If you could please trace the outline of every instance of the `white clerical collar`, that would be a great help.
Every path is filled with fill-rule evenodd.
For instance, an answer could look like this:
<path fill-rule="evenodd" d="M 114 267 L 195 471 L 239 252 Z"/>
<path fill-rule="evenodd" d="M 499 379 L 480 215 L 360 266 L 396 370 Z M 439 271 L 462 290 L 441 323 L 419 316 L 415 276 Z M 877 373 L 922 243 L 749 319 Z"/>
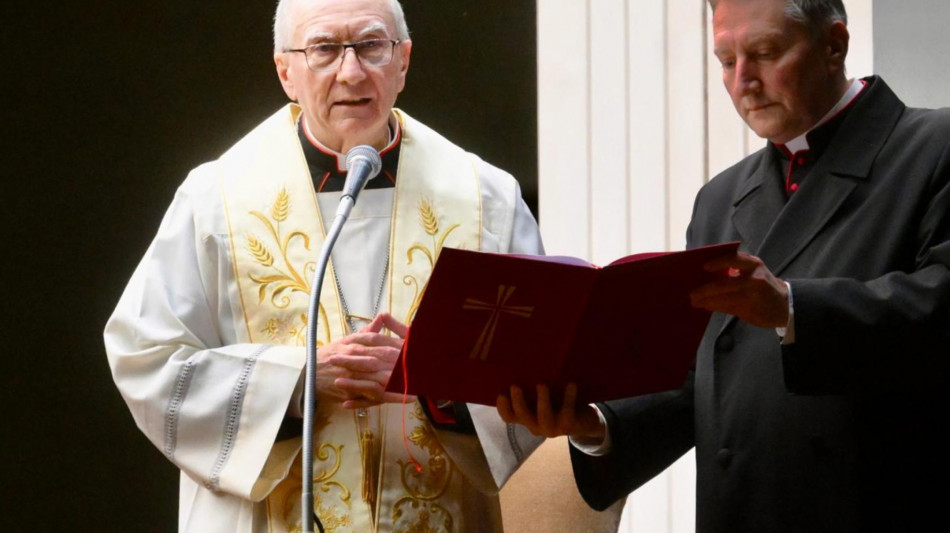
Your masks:
<path fill-rule="evenodd" d="M 338 172 L 346 172 L 346 154 L 341 153 L 331 149 L 318 140 L 309 127 L 304 114 L 300 113 L 300 119 L 304 133 L 308 140 L 319 150 L 325 153 L 336 157 Z M 381 154 L 388 152 L 398 144 L 400 140 L 400 124 L 394 113 L 391 112 L 387 127 L 388 138 L 386 146 L 378 152 Z"/>
<path fill-rule="evenodd" d="M 804 133 L 783 144 L 790 154 L 794 154 L 809 149 L 809 144 L 806 137 L 808 133 L 825 123 L 835 116 L 852 102 L 859 94 L 867 83 L 863 80 L 857 78 L 851 82 L 849 87 L 833 108 L 824 115 L 817 123 Z"/>

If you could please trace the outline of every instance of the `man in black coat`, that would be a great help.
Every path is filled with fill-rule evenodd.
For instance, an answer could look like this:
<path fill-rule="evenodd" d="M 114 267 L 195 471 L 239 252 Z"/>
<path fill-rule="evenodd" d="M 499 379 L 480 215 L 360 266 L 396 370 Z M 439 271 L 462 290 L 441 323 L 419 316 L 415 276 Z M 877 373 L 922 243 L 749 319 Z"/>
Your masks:
<path fill-rule="evenodd" d="M 944 515 L 950 462 L 943 437 L 947 432 L 950 376 L 950 112 L 907 108 L 879 77 L 849 81 L 844 70 L 849 38 L 841 0 L 713 0 L 714 52 L 722 65 L 723 82 L 741 116 L 769 145 L 711 180 L 698 194 L 687 238 L 689 247 L 739 240 L 739 255 L 706 266 L 721 278 L 692 292 L 693 304 L 714 311 L 687 383 L 681 390 L 602 404 L 573 408 L 571 387 L 563 410 L 552 412 L 543 386 L 537 408 L 525 404 L 520 389 L 498 400 L 502 417 L 548 436 L 571 434 L 575 478 L 589 505 L 600 510 L 646 482 L 695 445 L 697 468 L 697 529 L 704 532 L 785 531 L 922 531 Z"/>

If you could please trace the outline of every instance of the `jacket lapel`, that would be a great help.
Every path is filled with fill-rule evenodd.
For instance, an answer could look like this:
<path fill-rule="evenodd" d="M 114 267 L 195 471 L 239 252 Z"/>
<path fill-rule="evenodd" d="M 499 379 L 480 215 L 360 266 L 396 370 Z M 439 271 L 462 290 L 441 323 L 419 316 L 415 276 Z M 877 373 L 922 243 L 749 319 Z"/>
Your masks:
<path fill-rule="evenodd" d="M 869 177 L 873 163 L 906 107 L 880 78 L 868 78 L 867 94 L 859 98 L 798 192 L 786 204 L 780 179 L 776 179 L 777 157 L 773 149 L 766 149 L 762 162 L 736 197 L 732 221 L 743 240 L 742 248 L 760 257 L 775 275 L 779 276 L 815 238 L 841 208 L 847 198 Z M 720 331 L 727 329 L 736 318 L 729 315 Z"/>
<path fill-rule="evenodd" d="M 809 174 L 802 187 L 791 198 L 775 219 L 755 253 L 762 259 L 775 275 L 779 276 L 828 224 L 854 190 L 869 177 L 872 165 L 903 111 L 904 106 L 880 79 L 873 79 L 864 97 L 859 97 L 832 140 Z"/>
<path fill-rule="evenodd" d="M 776 276 L 780 276 L 782 272 L 797 255 L 802 252 L 828 222 L 855 188 L 857 181 L 833 175 L 828 171 L 827 167 L 821 159 L 810 172 L 804 185 L 790 198 L 785 207 L 774 220 L 761 244 L 754 253 L 761 258 Z"/>
<path fill-rule="evenodd" d="M 742 250 L 752 253 L 759 249 L 774 221 L 778 217 L 785 205 L 784 193 L 777 175 L 780 171 L 775 151 L 770 147 L 764 149 L 759 164 L 739 191 L 733 204 L 732 222 L 742 239 Z"/>

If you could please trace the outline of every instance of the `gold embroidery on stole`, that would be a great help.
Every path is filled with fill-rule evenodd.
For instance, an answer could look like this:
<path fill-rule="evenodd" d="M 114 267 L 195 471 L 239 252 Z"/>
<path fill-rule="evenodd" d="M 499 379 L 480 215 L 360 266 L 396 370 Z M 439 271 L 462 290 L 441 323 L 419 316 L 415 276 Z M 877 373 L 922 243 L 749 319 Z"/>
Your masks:
<path fill-rule="evenodd" d="M 452 232 L 461 225 L 457 223 L 452 225 L 440 234 L 440 220 L 428 198 L 422 197 L 419 203 L 419 221 L 425 233 L 432 238 L 432 247 L 416 242 L 407 250 L 407 257 L 409 265 L 413 264 L 414 252 L 420 252 L 423 258 L 428 261 L 429 271 L 433 268 L 445 241 Z M 407 275 L 402 280 L 404 284 L 414 290 L 411 306 L 402 321 L 411 322 L 419 306 L 425 288 L 420 286 L 420 282 L 415 276 Z"/>
<path fill-rule="evenodd" d="M 396 110 L 396 114 L 403 127 L 403 138 L 394 201 L 390 284 L 389 288 L 390 312 L 408 323 L 413 317 L 439 254 L 445 245 L 479 250 L 481 234 L 481 193 L 476 169 L 470 156 L 425 126 Z M 454 466 L 439 444 L 431 427 L 418 405 L 414 404 L 407 411 L 406 430 L 412 453 L 423 467 L 420 473 L 409 459 L 402 438 L 402 410 L 400 405 L 384 405 L 385 422 L 381 479 L 391 479 L 383 485 L 379 516 L 388 515 L 393 533 L 440 532 L 458 531 L 465 480 L 462 475 L 454 475 Z"/>
<path fill-rule="evenodd" d="M 248 342 L 304 346 L 307 323 L 307 311 L 316 254 L 326 237 L 304 156 L 297 140 L 294 126 L 300 109 L 290 105 L 276 114 L 240 142 L 220 160 L 224 169 L 221 177 L 237 283 L 247 325 Z M 352 422 L 340 421 L 344 414 L 322 402 L 318 408 L 315 430 L 320 436 L 314 455 L 314 492 L 315 508 L 325 525 L 333 524 L 331 531 L 341 532 L 366 530 L 361 524 L 368 523 L 371 510 L 356 511 L 351 500 L 352 487 L 357 484 L 359 454 L 355 439 L 349 437 Z M 271 492 L 266 501 L 271 530 L 292 531 L 300 528 L 300 463 L 298 455 L 285 479 Z M 346 333 L 331 266 L 322 287 L 317 345 L 322 345 Z"/>

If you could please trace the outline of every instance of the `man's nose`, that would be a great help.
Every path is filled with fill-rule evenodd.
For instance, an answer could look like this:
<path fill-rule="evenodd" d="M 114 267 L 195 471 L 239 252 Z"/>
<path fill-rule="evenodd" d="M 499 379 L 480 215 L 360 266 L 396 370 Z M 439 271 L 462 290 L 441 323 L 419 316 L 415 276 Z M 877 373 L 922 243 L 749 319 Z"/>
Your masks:
<path fill-rule="evenodd" d="M 344 48 L 340 67 L 337 74 L 337 81 L 345 83 L 355 83 L 365 78 L 366 74 L 355 50 L 350 48 Z"/>
<path fill-rule="evenodd" d="M 750 61 L 743 59 L 739 59 L 736 64 L 736 77 L 737 89 L 740 94 L 747 94 L 756 92 L 761 89 L 761 82 L 757 65 L 754 61 Z"/>

